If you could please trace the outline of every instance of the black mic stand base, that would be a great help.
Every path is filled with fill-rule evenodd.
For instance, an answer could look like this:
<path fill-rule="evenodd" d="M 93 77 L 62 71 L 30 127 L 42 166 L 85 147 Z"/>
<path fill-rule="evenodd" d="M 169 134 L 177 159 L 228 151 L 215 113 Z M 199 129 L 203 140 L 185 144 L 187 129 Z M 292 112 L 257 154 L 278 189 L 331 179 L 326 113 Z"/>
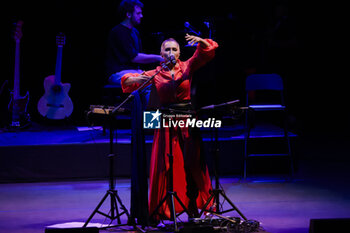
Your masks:
<path fill-rule="evenodd" d="M 118 226 L 129 225 L 130 216 L 127 209 L 126 208 L 123 204 L 118 194 L 117 190 L 110 190 L 112 189 L 108 190 L 88 219 L 82 227 L 86 227 L 96 213 L 100 214 L 111 220 L 111 222 L 117 219 L 118 225 L 109 226 L 103 228 L 106 228 Z M 111 204 L 111 208 L 108 214 L 104 213 L 99 210 L 108 197 L 110 197 Z M 128 223 L 126 224 L 121 224 L 121 220 L 120 217 L 124 214 L 126 214 L 128 218 Z M 119 213 L 118 208 L 118 202 L 123 212 Z"/>
<path fill-rule="evenodd" d="M 204 212 L 216 214 L 222 215 L 221 214 L 233 211 L 236 211 L 244 220 L 248 220 L 247 219 L 244 215 L 234 204 L 226 195 L 222 189 L 214 189 L 211 191 L 211 195 L 206 203 L 202 209 L 199 215 L 200 217 Z M 220 196 L 224 198 L 223 199 L 229 203 L 231 207 L 231 209 L 221 210 L 220 212 L 220 204 L 219 199 L 220 201 Z M 216 210 L 211 209 L 207 209 L 207 208 L 212 201 L 215 203 Z"/>
<path fill-rule="evenodd" d="M 177 221 L 177 217 L 183 213 L 186 212 L 188 215 L 188 210 L 178 196 L 176 192 L 170 191 L 168 191 L 166 195 L 157 206 L 156 208 L 151 215 L 150 218 L 151 219 L 156 215 L 158 211 L 165 202 L 169 201 L 170 203 L 169 207 L 171 212 L 171 216 L 169 220 L 173 222 L 174 230 L 176 232 L 180 231 L 179 230 Z M 182 212 L 177 215 L 175 209 L 175 201 L 176 199 L 183 209 L 183 212 Z"/>

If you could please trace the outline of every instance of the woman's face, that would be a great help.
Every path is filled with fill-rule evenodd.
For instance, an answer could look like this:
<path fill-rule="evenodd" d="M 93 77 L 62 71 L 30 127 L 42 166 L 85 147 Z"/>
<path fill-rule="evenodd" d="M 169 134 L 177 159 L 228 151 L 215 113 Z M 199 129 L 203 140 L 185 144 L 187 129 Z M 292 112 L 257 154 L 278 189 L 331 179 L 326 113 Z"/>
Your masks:
<path fill-rule="evenodd" d="M 179 44 L 177 42 L 173 41 L 168 41 L 162 46 L 161 51 L 161 55 L 166 61 L 170 55 L 173 54 L 176 60 L 177 59 L 178 59 L 180 55 L 180 51 Z"/>

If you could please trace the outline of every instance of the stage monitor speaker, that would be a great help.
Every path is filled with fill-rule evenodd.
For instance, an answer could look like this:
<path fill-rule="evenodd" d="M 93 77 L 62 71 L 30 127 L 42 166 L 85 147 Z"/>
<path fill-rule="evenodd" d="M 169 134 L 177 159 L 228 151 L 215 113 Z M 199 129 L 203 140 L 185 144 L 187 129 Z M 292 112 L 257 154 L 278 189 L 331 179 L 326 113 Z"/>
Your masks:
<path fill-rule="evenodd" d="M 99 229 L 96 227 L 87 227 L 85 228 L 47 228 L 45 229 L 45 233 L 99 233 Z"/>
<path fill-rule="evenodd" d="M 350 218 L 339 218 L 337 219 L 310 219 L 309 233 L 342 233 L 349 232 L 350 226 Z"/>

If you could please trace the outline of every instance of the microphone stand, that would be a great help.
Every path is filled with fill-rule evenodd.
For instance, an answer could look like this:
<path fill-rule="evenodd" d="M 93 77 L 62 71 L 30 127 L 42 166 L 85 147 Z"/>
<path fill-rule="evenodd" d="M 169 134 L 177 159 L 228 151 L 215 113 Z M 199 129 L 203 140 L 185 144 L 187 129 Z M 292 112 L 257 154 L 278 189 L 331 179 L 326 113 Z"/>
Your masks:
<path fill-rule="evenodd" d="M 246 216 L 238 209 L 235 205 L 226 195 L 224 191 L 220 188 L 219 177 L 219 155 L 220 149 L 219 151 L 218 132 L 218 128 L 215 128 L 214 131 L 215 134 L 213 154 L 214 160 L 213 172 L 215 177 L 215 187 L 216 188 L 211 191 L 211 195 L 205 204 L 201 211 L 199 215 L 200 216 L 205 212 L 211 213 L 218 216 L 224 213 L 230 212 L 231 211 L 235 211 L 245 220 L 247 220 Z M 221 107 L 223 107 L 237 104 L 240 100 L 234 100 L 232 101 L 231 101 L 216 105 L 212 105 L 206 106 L 201 108 L 200 111 L 213 110 L 215 110 Z M 226 209 L 220 208 L 220 196 L 222 196 L 224 200 L 228 202 L 231 207 L 230 209 Z M 207 207 L 213 202 L 216 207 L 214 211 L 212 208 L 207 209 Z"/>
<path fill-rule="evenodd" d="M 173 223 L 174 228 L 174 232 L 179 232 L 177 217 L 186 212 L 187 213 L 189 217 L 189 212 L 185 205 L 181 200 L 174 189 L 174 185 L 173 181 L 174 175 L 174 168 L 173 170 L 174 159 L 172 141 L 172 130 L 169 126 L 169 144 L 168 149 L 169 147 L 169 153 L 167 154 L 169 161 L 168 181 L 167 190 L 166 194 L 156 207 L 152 212 L 150 216 L 150 219 L 159 214 L 158 211 L 166 202 L 169 206 L 170 212 L 170 219 Z M 172 114 L 178 113 L 187 114 L 191 114 L 194 112 L 191 110 L 188 111 L 184 110 L 179 110 L 171 108 L 163 109 L 165 108 L 161 109 L 164 110 Z M 175 200 L 179 203 L 182 208 L 183 209 L 181 213 L 177 214 L 176 215 L 175 204 Z"/>
<path fill-rule="evenodd" d="M 114 158 L 116 154 L 113 151 L 113 131 L 114 127 L 116 128 L 113 124 L 113 118 L 117 113 L 126 111 L 122 107 L 134 97 L 132 92 L 124 101 L 112 110 L 108 112 L 107 116 L 110 122 L 110 152 L 108 156 L 109 160 L 109 188 L 106 193 L 90 216 L 89 216 L 88 220 L 84 223 L 83 228 L 87 227 L 88 224 L 96 213 L 104 216 L 107 218 L 111 219 L 111 222 L 117 219 L 119 225 L 115 225 L 101 228 L 102 229 L 119 226 L 126 225 L 131 225 L 143 232 L 143 230 L 137 227 L 135 221 L 131 218 L 129 213 L 127 209 L 123 204 L 121 200 L 115 187 L 114 168 Z M 173 64 L 174 61 L 169 61 L 162 64 L 162 68 L 158 71 L 149 79 L 145 82 L 138 88 L 134 92 L 141 90 L 152 81 L 157 74 L 158 74 L 164 69 L 168 67 L 168 65 Z M 110 196 L 110 210 L 108 213 L 104 213 L 99 210 L 105 201 L 106 201 L 108 196 Z M 128 224 L 121 224 L 120 216 L 124 215 L 122 214 L 126 214 L 128 219 Z M 118 203 L 119 203 L 123 211 L 119 214 L 118 207 Z"/>

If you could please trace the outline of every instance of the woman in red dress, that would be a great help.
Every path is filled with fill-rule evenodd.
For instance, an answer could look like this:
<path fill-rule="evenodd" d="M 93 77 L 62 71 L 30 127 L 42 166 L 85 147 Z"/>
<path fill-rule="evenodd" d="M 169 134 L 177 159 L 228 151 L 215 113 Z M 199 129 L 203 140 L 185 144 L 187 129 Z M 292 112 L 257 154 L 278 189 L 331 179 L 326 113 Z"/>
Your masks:
<path fill-rule="evenodd" d="M 212 188 L 209 173 L 203 157 L 200 152 L 200 145 L 201 139 L 197 129 L 182 127 L 173 127 L 156 129 L 154 135 L 150 167 L 150 183 L 149 210 L 152 214 L 167 192 L 168 185 L 169 159 L 167 155 L 169 152 L 169 143 L 172 143 L 173 165 L 173 187 L 178 196 L 188 210 L 189 217 L 198 217 L 198 208 L 201 209 L 207 201 L 210 196 L 210 191 Z M 186 61 L 179 60 L 180 52 L 179 44 L 173 39 L 166 40 L 162 43 L 161 50 L 161 55 L 166 61 L 175 57 L 176 63 L 172 63 L 155 76 L 151 83 L 156 87 L 160 100 L 161 106 L 167 106 L 170 104 L 189 102 L 191 98 L 190 91 L 193 72 L 203 66 L 215 56 L 215 49 L 219 46 L 216 42 L 210 39 L 205 39 L 187 34 L 185 38 L 189 44 L 193 44 L 198 43 L 197 48 L 193 56 Z M 124 92 L 129 93 L 135 90 L 163 67 L 159 66 L 155 69 L 139 74 L 128 73 L 123 76 L 121 83 Z M 169 219 L 171 214 L 168 202 L 164 202 L 158 211 L 156 219 Z M 184 210 L 179 203 L 175 200 L 175 208 L 177 214 Z M 171 130 L 172 140 L 169 140 L 169 130 Z"/>

